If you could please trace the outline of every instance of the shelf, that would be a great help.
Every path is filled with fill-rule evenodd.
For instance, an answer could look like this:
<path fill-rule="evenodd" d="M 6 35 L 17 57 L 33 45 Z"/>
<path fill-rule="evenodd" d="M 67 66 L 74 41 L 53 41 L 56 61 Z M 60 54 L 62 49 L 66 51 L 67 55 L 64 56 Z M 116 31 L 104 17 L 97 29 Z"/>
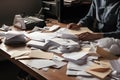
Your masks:
<path fill-rule="evenodd" d="M 49 1 L 45 0 L 41 1 L 43 2 L 43 5 L 45 10 L 44 11 L 45 15 L 46 15 L 50 16 L 49 15 L 54 16 L 54 19 L 56 17 L 57 18 L 59 22 L 63 22 L 64 18 L 67 18 L 68 20 L 73 18 L 74 17 L 71 18 L 71 16 L 75 16 L 74 19 L 78 16 L 78 19 L 79 17 L 80 19 L 82 14 L 80 14 L 80 18 L 79 15 L 77 14 L 82 12 L 78 12 L 81 11 L 83 12 L 83 17 L 85 13 L 86 14 L 89 8 L 89 5 L 92 3 L 90 1 L 86 0 L 82 2 L 77 3 L 73 3 L 63 2 L 65 0 L 54 0 L 56 1 L 50 0 Z M 82 9 L 84 10 L 81 10 Z"/>

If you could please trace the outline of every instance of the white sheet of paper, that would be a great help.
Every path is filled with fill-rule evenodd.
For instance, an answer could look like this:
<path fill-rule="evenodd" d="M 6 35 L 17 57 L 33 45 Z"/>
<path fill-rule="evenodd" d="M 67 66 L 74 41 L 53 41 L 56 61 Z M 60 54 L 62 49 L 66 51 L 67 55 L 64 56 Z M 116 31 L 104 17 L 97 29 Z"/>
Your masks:
<path fill-rule="evenodd" d="M 57 61 L 58 60 L 53 60 L 55 63 L 55 65 L 51 67 L 58 68 L 60 68 L 65 65 L 67 64 L 67 62 Z"/>
<path fill-rule="evenodd" d="M 78 76 L 77 75 L 76 80 L 101 80 L 99 78 L 93 77 L 86 77 L 82 76 Z"/>
<path fill-rule="evenodd" d="M 78 37 L 76 35 L 72 34 L 64 33 L 60 33 L 62 34 L 58 34 L 58 38 L 59 37 L 66 39 L 78 40 Z"/>
<path fill-rule="evenodd" d="M 57 34 L 53 33 L 43 33 L 37 32 L 33 32 L 27 35 L 26 36 L 33 40 L 43 41 L 48 40 L 52 38 L 56 37 Z"/>
<path fill-rule="evenodd" d="M 72 33 L 68 30 L 70 29 L 64 28 L 60 28 L 60 29 L 55 32 L 55 33 L 62 34 L 70 34 Z"/>
<path fill-rule="evenodd" d="M 92 75 L 82 70 L 78 71 L 72 70 L 67 70 L 66 75 L 74 75 L 78 76 L 76 75 L 82 76 L 91 77 Z"/>
<path fill-rule="evenodd" d="M 27 65 L 28 65 L 35 68 L 39 69 L 51 66 L 55 65 L 55 62 L 51 60 L 39 59 L 31 59 L 33 60 L 28 60 Z"/>
<path fill-rule="evenodd" d="M 75 60 L 77 60 L 87 55 L 89 53 L 85 52 L 73 52 L 71 53 L 65 53 L 62 55 L 63 57 Z"/>
<path fill-rule="evenodd" d="M 89 61 L 85 64 L 83 65 L 78 65 L 72 62 L 68 62 L 67 69 L 74 70 L 84 70 L 88 68 L 89 66 L 93 64 L 93 62 Z"/>
<path fill-rule="evenodd" d="M 58 25 L 54 25 L 50 27 L 48 31 L 52 31 L 51 32 L 56 30 L 60 28 L 60 26 Z"/>
<path fill-rule="evenodd" d="M 57 55 L 54 55 L 52 60 L 62 61 L 65 60 L 65 59 Z"/>
<path fill-rule="evenodd" d="M 26 43 L 26 45 L 37 48 L 41 49 L 45 49 L 47 43 L 38 41 L 30 40 L 30 41 Z"/>
<path fill-rule="evenodd" d="M 54 49 L 50 49 L 47 51 L 59 54 L 63 53 L 58 49 L 56 48 Z"/>
<path fill-rule="evenodd" d="M 52 41 L 57 43 L 61 45 L 70 45 L 68 46 L 74 45 L 79 46 L 79 43 L 78 43 L 74 41 L 69 39 L 57 38 L 52 38 L 54 39 L 49 39 Z"/>
<path fill-rule="evenodd" d="M 47 44 L 44 42 L 39 41 L 31 40 L 26 44 L 31 45 L 29 44 L 33 45 L 31 44 L 36 45 L 45 46 Z"/>

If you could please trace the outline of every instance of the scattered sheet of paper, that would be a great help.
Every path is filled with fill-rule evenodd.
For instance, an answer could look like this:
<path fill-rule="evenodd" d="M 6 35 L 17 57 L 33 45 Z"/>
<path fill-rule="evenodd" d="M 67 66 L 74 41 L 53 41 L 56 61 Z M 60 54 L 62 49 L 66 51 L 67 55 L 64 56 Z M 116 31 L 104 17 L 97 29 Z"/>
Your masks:
<path fill-rule="evenodd" d="M 67 62 L 57 61 L 58 60 L 53 60 L 55 63 L 54 67 L 53 65 L 52 67 L 56 68 L 60 68 L 67 64 Z"/>
<path fill-rule="evenodd" d="M 77 75 L 76 80 L 101 80 L 101 79 L 94 77 L 86 77 L 82 76 L 78 76 Z M 109 80 L 109 79 L 108 78 L 108 80 Z"/>
<path fill-rule="evenodd" d="M 61 27 L 58 25 L 54 25 L 50 27 L 48 31 L 51 31 L 52 32 L 57 30 Z"/>
<path fill-rule="evenodd" d="M 39 59 L 31 59 L 33 60 L 28 60 L 27 65 L 32 67 L 35 68 L 39 69 L 52 66 L 55 65 L 55 62 L 51 60 Z"/>
<path fill-rule="evenodd" d="M 77 75 L 82 76 L 91 77 L 92 75 L 82 70 L 77 71 L 73 70 L 75 71 L 71 70 L 67 70 L 66 75 L 72 75 L 79 76 Z"/>
<path fill-rule="evenodd" d="M 52 60 L 62 61 L 65 60 L 65 59 L 57 55 L 54 55 Z"/>
<path fill-rule="evenodd" d="M 68 53 L 70 54 L 66 53 L 62 55 L 63 57 L 75 60 L 77 60 L 85 56 L 87 56 L 88 53 L 86 52 L 71 52 L 73 53 Z"/>
<path fill-rule="evenodd" d="M 21 56 L 30 54 L 32 52 L 29 50 L 25 50 L 23 51 L 19 50 L 15 50 L 11 52 L 11 58 L 13 58 Z"/>
<path fill-rule="evenodd" d="M 48 49 L 49 52 L 52 52 L 58 54 L 62 54 L 62 53 L 58 48 L 54 48 L 52 49 Z"/>
<path fill-rule="evenodd" d="M 74 45 L 79 46 L 79 44 L 78 43 L 74 41 L 69 39 L 58 38 L 54 38 L 50 40 L 54 42 L 55 42 L 61 45 L 67 45 L 71 46 Z"/>
<path fill-rule="evenodd" d="M 31 40 L 25 44 L 28 46 L 33 47 L 40 49 L 46 49 L 47 47 L 46 43 L 47 44 L 48 43 L 39 41 Z"/>
<path fill-rule="evenodd" d="M 70 29 L 64 28 L 60 28 L 60 29 L 55 32 L 55 33 L 62 34 L 71 34 L 69 30 Z"/>
<path fill-rule="evenodd" d="M 52 38 L 54 39 L 50 39 L 51 43 L 56 44 L 58 50 L 62 53 L 68 53 L 78 51 L 80 51 L 80 47 L 79 43 L 76 42 L 72 40 L 68 39 L 56 38 Z M 54 44 L 53 46 L 55 46 Z"/>
<path fill-rule="evenodd" d="M 56 37 L 57 34 L 53 33 L 43 33 L 37 32 L 33 32 L 27 35 L 26 36 L 33 40 L 43 41 L 48 40 L 52 38 Z"/>
<path fill-rule="evenodd" d="M 72 34 L 65 33 L 61 33 L 61 34 L 56 35 L 61 38 L 66 39 L 78 40 L 78 37 L 76 35 Z"/>
<path fill-rule="evenodd" d="M 89 66 L 93 64 L 93 62 L 89 61 L 85 64 L 83 65 L 78 65 L 72 62 L 68 62 L 67 69 L 74 70 L 84 70 L 88 68 Z"/>
<path fill-rule="evenodd" d="M 49 59 L 53 59 L 54 54 L 49 52 L 45 52 L 41 50 L 31 50 L 31 54 L 30 52 L 29 57 L 34 58 L 40 58 Z"/>

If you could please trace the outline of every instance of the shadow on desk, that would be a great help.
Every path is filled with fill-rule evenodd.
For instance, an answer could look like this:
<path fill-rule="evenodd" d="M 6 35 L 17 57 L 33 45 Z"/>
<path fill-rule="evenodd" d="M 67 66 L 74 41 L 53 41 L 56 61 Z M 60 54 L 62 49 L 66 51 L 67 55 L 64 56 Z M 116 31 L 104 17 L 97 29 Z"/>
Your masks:
<path fill-rule="evenodd" d="M 4 61 L 0 61 L 0 80 L 18 80 L 17 77 L 17 75 L 20 70 L 18 67 L 9 61 L 7 60 L 2 60 Z"/>

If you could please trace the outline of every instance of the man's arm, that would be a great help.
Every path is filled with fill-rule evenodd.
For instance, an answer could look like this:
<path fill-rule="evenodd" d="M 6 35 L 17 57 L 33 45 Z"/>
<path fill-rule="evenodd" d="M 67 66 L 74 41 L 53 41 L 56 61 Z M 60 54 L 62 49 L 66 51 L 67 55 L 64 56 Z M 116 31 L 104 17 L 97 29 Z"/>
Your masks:
<path fill-rule="evenodd" d="M 70 29 L 75 29 L 73 30 L 77 29 L 75 30 L 80 29 L 80 27 L 89 27 L 87 28 L 92 27 L 93 27 L 94 20 L 95 16 L 95 5 L 94 1 L 93 1 L 89 10 L 88 14 L 83 18 L 76 24 L 77 23 L 71 23 L 67 25 L 67 28 Z"/>
<path fill-rule="evenodd" d="M 85 33 L 77 34 L 78 38 L 79 39 L 85 41 L 89 41 L 96 40 L 102 38 L 103 38 L 103 33 L 96 33 L 84 32 Z"/>
<path fill-rule="evenodd" d="M 116 24 L 117 27 L 117 30 L 116 31 L 103 33 L 103 37 L 111 37 L 120 39 L 120 7 L 119 10 L 117 22 L 117 26 Z"/>
<path fill-rule="evenodd" d="M 95 4 L 94 0 L 93 0 L 90 7 L 88 14 L 78 22 L 78 26 L 80 24 L 81 25 L 89 28 L 90 26 L 90 28 L 94 26 L 93 25 L 95 18 L 96 14 L 95 13 L 95 7 L 96 9 Z"/>

